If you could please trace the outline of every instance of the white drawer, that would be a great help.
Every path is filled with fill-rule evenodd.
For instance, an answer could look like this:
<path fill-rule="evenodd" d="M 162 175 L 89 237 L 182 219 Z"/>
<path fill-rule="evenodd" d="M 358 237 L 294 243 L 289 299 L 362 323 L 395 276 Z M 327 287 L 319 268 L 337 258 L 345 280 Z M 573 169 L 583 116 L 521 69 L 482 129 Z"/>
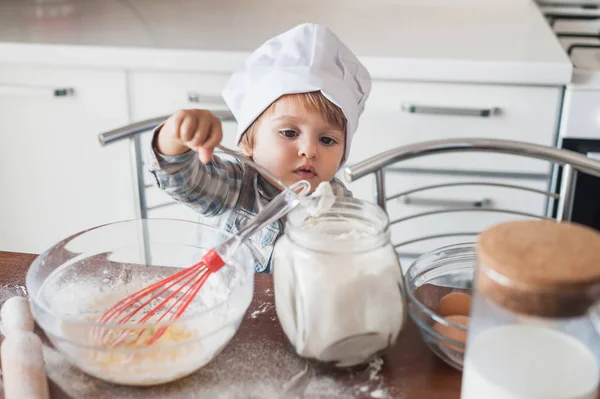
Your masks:
<path fill-rule="evenodd" d="M 134 122 L 172 113 L 180 109 L 191 109 L 228 110 L 222 97 L 221 92 L 229 78 L 230 74 L 206 73 L 193 73 L 145 72 L 135 71 L 130 74 L 131 111 Z M 231 148 L 235 147 L 236 124 L 232 122 L 223 124 L 223 140 L 222 144 Z"/>
<path fill-rule="evenodd" d="M 562 90 L 556 87 L 538 87 L 386 81 L 375 81 L 363 115 L 359 123 L 359 129 L 354 139 L 349 165 L 398 146 L 429 140 L 465 137 L 478 137 L 514 140 L 554 146 L 557 129 L 557 124 Z M 422 158 L 404 163 L 405 166 L 448 169 L 446 168 L 490 171 L 502 171 L 536 173 L 549 173 L 549 166 L 546 162 L 507 155 L 470 153 L 466 154 L 447 154 Z M 488 110 L 496 110 L 488 116 L 480 116 Z M 415 105 L 414 112 L 408 112 Z"/>
<path fill-rule="evenodd" d="M 542 194 L 502 187 L 467 185 L 462 186 L 439 188 L 409 195 L 410 203 L 397 199 L 388 201 L 387 209 L 391 222 L 392 242 L 396 244 L 431 235 L 461 232 L 478 232 L 491 225 L 505 221 L 526 218 L 522 216 L 473 210 L 475 202 L 487 203 L 487 209 L 507 209 L 541 216 L 545 215 L 547 197 Z M 386 173 L 387 196 L 424 186 L 457 182 L 483 182 L 522 186 L 537 190 L 546 191 L 548 185 L 547 181 L 501 178 L 474 178 L 466 176 L 431 175 L 400 173 Z M 421 253 L 457 242 L 473 241 L 476 236 L 460 236 L 419 242 L 398 248 L 400 253 Z M 420 217 L 396 223 L 392 222 L 411 215 L 451 208 L 471 208 L 467 212 L 443 213 Z"/>

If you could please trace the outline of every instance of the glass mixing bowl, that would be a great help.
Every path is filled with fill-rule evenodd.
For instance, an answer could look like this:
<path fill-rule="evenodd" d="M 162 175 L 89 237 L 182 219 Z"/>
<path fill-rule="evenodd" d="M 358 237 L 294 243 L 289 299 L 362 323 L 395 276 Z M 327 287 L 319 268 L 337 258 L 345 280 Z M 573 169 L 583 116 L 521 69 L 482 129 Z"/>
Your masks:
<path fill-rule="evenodd" d="M 37 257 L 30 267 L 26 279 L 26 287 L 30 295 L 33 315 L 52 343 L 69 361 L 88 374 L 113 383 L 129 385 L 152 385 L 168 382 L 186 376 L 207 364 L 227 345 L 237 331 L 252 298 L 254 285 L 254 256 L 247 245 L 240 246 L 230 262 L 210 277 L 182 316 L 174 321 L 140 324 L 135 323 L 102 325 L 103 331 L 117 335 L 124 331 L 154 331 L 163 326 L 168 327 L 164 335 L 150 346 L 138 341 L 129 345 L 110 345 L 99 342 L 96 335 L 101 324 L 96 320 L 105 310 L 124 297 L 151 283 L 198 262 L 207 250 L 231 236 L 205 224 L 186 221 L 161 219 L 143 219 L 112 223 L 83 231 L 65 239 Z"/>
<path fill-rule="evenodd" d="M 405 279 L 407 290 L 409 314 L 418 327 L 424 340 L 430 349 L 440 358 L 448 364 L 458 370 L 462 370 L 467 332 L 467 327 L 442 317 L 437 311 L 441 299 L 448 294 L 456 292 L 471 294 L 476 262 L 475 243 L 465 243 L 443 247 L 423 255 L 412 263 L 405 274 Z"/>

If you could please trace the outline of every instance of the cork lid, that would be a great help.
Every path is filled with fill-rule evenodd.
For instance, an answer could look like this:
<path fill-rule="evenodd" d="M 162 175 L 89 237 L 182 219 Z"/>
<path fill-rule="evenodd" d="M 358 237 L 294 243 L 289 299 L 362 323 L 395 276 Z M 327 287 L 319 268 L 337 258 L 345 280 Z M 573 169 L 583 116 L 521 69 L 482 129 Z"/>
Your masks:
<path fill-rule="evenodd" d="M 573 223 L 560 223 L 552 221 L 514 221 L 493 226 L 480 234 L 477 244 L 477 287 L 480 293 L 506 308 L 519 313 L 548 317 L 573 317 L 583 315 L 591 305 L 600 299 L 600 233 L 590 228 Z"/>

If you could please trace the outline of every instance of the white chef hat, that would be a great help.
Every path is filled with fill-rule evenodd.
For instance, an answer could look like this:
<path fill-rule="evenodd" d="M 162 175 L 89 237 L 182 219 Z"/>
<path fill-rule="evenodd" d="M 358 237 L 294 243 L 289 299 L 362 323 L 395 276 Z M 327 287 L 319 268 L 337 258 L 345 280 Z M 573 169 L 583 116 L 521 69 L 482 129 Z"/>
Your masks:
<path fill-rule="evenodd" d="M 252 53 L 238 70 L 234 72 L 223 91 L 223 98 L 238 123 L 237 138 L 238 145 L 243 134 L 262 112 L 283 95 L 319 91 L 329 100 L 342 110 L 347 120 L 346 145 L 344 160 L 348 159 L 353 135 L 357 128 L 359 117 L 363 110 L 371 89 L 371 78 L 369 73 L 352 52 L 339 39 L 335 34 L 322 25 L 308 23 L 299 25 L 267 41 Z"/>

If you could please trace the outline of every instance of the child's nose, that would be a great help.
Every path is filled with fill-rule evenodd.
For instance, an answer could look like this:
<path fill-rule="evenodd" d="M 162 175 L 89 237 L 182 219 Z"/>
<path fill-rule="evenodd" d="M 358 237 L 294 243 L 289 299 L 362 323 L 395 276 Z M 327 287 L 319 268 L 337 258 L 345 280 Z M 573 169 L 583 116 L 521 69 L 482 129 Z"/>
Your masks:
<path fill-rule="evenodd" d="M 299 150 L 299 156 L 301 157 L 305 157 L 309 159 L 313 159 L 317 157 L 318 155 L 318 144 L 315 140 L 309 139 L 307 139 L 300 143 Z"/>

